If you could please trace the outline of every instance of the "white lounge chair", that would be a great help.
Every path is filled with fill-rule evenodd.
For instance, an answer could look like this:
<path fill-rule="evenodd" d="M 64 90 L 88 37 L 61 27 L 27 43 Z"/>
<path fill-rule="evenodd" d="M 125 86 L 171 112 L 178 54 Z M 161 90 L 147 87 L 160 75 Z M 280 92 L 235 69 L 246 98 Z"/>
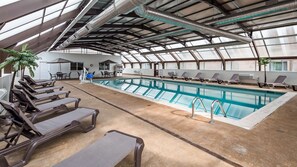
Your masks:
<path fill-rule="evenodd" d="M 225 81 L 228 85 L 229 84 L 233 83 L 238 84 L 240 82 L 239 75 L 240 74 L 233 74 L 231 78 L 229 80 Z"/>
<path fill-rule="evenodd" d="M 288 88 L 289 86 L 289 85 L 285 83 L 285 81 L 287 77 L 288 76 L 283 75 L 279 75 L 273 83 L 267 83 L 268 86 L 274 88 L 276 86 Z"/>
<path fill-rule="evenodd" d="M 205 80 L 203 76 L 202 78 L 202 73 L 200 72 L 198 72 L 195 77 L 192 78 L 192 80 L 197 80 L 203 82 Z"/>
<path fill-rule="evenodd" d="M 212 82 L 219 82 L 220 80 L 219 81 L 219 76 L 220 74 L 219 73 L 215 73 L 212 77 L 213 78 L 205 78 L 205 81 Z"/>

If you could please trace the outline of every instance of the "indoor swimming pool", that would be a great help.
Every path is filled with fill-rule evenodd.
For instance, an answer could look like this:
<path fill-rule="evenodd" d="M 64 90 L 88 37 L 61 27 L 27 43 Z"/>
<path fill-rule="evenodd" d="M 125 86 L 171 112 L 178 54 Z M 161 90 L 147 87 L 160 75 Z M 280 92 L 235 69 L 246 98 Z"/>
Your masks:
<path fill-rule="evenodd" d="M 214 100 L 219 100 L 222 106 L 225 111 L 228 118 L 235 120 L 239 120 L 245 117 L 261 108 L 284 94 L 279 92 L 245 89 L 236 88 L 203 84 L 195 83 L 187 83 L 175 81 L 167 81 L 156 79 L 138 78 L 128 79 L 95 80 L 95 83 L 103 85 L 123 91 L 137 95 L 143 96 L 147 98 L 153 99 L 155 101 L 164 102 L 168 104 L 172 104 L 177 105 L 188 108 L 192 108 L 192 102 L 195 97 L 200 97 L 206 109 L 209 113 Z M 195 108 L 196 112 L 204 112 L 204 108 L 198 99 L 195 104 Z M 219 116 L 223 116 L 223 113 L 218 104 L 214 104 L 214 114 Z"/>

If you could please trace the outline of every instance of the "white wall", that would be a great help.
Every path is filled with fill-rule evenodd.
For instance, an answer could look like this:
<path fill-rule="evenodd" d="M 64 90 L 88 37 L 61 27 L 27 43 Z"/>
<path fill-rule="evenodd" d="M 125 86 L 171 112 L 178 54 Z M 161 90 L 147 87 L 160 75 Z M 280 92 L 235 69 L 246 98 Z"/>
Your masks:
<path fill-rule="evenodd" d="M 124 68 L 123 73 L 128 74 L 138 74 L 136 75 L 140 74 L 137 72 L 140 71 L 142 75 L 149 76 L 153 76 L 154 74 L 154 70 L 152 69 L 146 69 L 132 68 L 134 69 L 128 68 Z"/>
<path fill-rule="evenodd" d="M 7 95 L 2 99 L 7 100 L 8 100 L 8 94 L 10 89 L 10 85 L 12 78 L 12 74 L 1 74 L 4 76 L 0 77 L 0 88 L 3 88 L 7 90 Z M 0 108 L 1 110 L 1 106 Z"/>
<path fill-rule="evenodd" d="M 203 73 L 202 77 L 208 78 L 212 77 L 214 73 L 220 73 L 220 79 L 225 80 L 226 80 L 230 79 L 232 75 L 236 73 L 241 74 L 249 74 L 253 75 L 255 79 L 259 77 L 261 83 L 262 82 L 264 81 L 264 72 L 262 71 L 231 71 L 225 70 L 227 71 L 217 70 L 200 70 L 174 69 L 160 69 L 160 74 L 164 76 L 168 76 L 168 72 L 176 72 L 180 77 L 183 73 L 184 72 L 188 72 L 190 75 L 190 77 L 193 77 L 199 72 Z M 278 75 L 285 75 L 288 77 L 285 81 L 286 83 L 291 84 L 297 84 L 297 72 L 274 72 L 268 71 L 267 74 L 267 82 L 274 82 Z M 153 73 L 153 69 L 141 69 L 142 74 L 145 75 L 153 76 L 154 72 Z M 131 69 L 125 68 L 123 72 L 125 74 L 137 74 L 134 72 L 140 69 Z"/>
<path fill-rule="evenodd" d="M 35 72 L 35 79 L 50 79 L 49 72 L 54 73 L 60 71 L 60 65 L 58 64 L 48 64 L 45 62 L 49 62 L 54 60 L 58 58 L 61 58 L 69 60 L 75 62 L 83 62 L 85 67 L 89 68 L 90 73 L 91 72 L 95 71 L 95 77 L 101 76 L 99 69 L 99 62 L 104 62 L 102 61 L 110 60 L 115 62 L 121 64 L 121 57 L 117 56 L 112 56 L 93 54 L 85 54 L 65 53 L 44 52 L 41 53 L 36 56 L 41 57 L 41 60 L 38 61 L 39 66 Z M 70 71 L 70 63 L 62 63 L 61 66 L 61 71 L 65 73 L 69 73 Z M 72 78 L 78 78 L 77 70 L 76 72 L 72 70 L 71 77 Z M 89 64 L 93 64 L 92 68 Z M 113 71 L 113 67 L 111 67 L 112 72 Z M 28 73 L 27 69 L 25 73 Z"/>

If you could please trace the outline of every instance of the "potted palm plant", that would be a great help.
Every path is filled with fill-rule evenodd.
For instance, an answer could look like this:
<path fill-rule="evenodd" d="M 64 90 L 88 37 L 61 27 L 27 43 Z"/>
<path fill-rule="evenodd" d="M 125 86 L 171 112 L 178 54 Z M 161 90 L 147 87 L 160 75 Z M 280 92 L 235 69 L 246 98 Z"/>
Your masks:
<path fill-rule="evenodd" d="M 23 45 L 20 51 L 18 51 L 11 49 L 4 49 L 0 48 L 0 52 L 1 51 L 8 54 L 9 55 L 11 55 L 5 59 L 0 65 L 0 69 L 2 69 L 8 65 L 12 65 L 13 69 L 13 74 L 10 88 L 10 92 L 14 85 L 14 83 L 17 72 L 21 71 L 21 79 L 23 80 L 24 73 L 26 68 L 28 68 L 29 72 L 32 77 L 34 77 L 34 71 L 38 65 L 36 61 L 39 59 L 32 51 L 27 48 L 27 44 L 26 44 L 24 45 Z M 12 95 L 13 94 L 9 93 L 9 101 L 12 102 L 13 100 Z"/>
<path fill-rule="evenodd" d="M 262 87 L 267 85 L 267 73 L 266 69 L 268 64 L 270 63 L 270 59 L 268 58 L 260 58 L 260 62 L 259 60 L 260 65 L 264 65 L 264 83 L 263 84 L 259 84 L 260 87 Z"/>

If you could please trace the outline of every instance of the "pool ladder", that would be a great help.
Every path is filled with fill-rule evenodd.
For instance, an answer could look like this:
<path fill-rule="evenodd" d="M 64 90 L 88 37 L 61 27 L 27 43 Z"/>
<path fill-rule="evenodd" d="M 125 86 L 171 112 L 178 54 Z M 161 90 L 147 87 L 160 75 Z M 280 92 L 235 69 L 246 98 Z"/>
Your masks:
<path fill-rule="evenodd" d="M 214 123 L 213 114 L 214 116 L 214 107 L 216 103 L 217 103 L 224 115 L 224 117 L 227 117 L 227 115 L 221 104 L 219 100 L 214 100 L 211 105 L 211 120 L 208 122 L 212 124 Z M 206 108 L 201 98 L 199 97 L 195 97 L 192 101 L 192 113 L 191 118 L 195 117 L 194 116 L 195 110 L 195 104 L 198 99 L 200 103 L 203 107 L 205 112 L 207 112 Z"/>
<path fill-rule="evenodd" d="M 213 124 L 214 122 L 213 116 L 214 114 L 214 105 L 217 103 L 224 115 L 224 117 L 227 117 L 226 113 L 221 104 L 219 100 L 214 100 L 211 105 L 211 119 L 209 123 Z"/>
<path fill-rule="evenodd" d="M 205 112 L 207 112 L 206 108 L 201 98 L 197 97 L 195 97 L 192 101 L 192 114 L 191 118 L 193 118 L 194 117 L 195 107 L 194 107 L 197 100 L 199 100 L 201 105 L 203 106 Z"/>

